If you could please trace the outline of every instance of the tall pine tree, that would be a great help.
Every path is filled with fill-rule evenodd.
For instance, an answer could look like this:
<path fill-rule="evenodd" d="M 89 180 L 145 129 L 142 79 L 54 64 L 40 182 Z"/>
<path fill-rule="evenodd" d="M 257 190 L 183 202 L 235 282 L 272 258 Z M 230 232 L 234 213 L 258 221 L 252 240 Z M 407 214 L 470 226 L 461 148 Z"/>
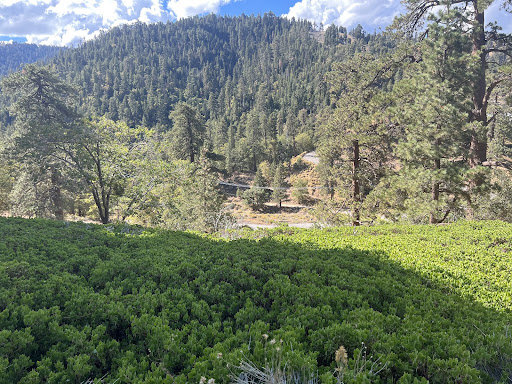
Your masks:
<path fill-rule="evenodd" d="M 59 158 L 59 145 L 69 140 L 74 134 L 78 117 L 74 103 L 76 92 L 72 87 L 64 82 L 48 67 L 42 67 L 34 65 L 26 65 L 23 70 L 3 79 L 2 84 L 2 91 L 15 95 L 15 101 L 11 106 L 11 112 L 16 118 L 13 145 L 7 149 L 17 160 L 29 166 L 33 173 L 31 178 L 37 183 L 46 178 L 50 187 L 48 195 L 49 201 L 54 217 L 60 220 L 64 219 L 64 205 L 62 191 L 65 183 L 61 168 L 63 164 Z"/>
<path fill-rule="evenodd" d="M 433 224 L 442 222 L 466 204 L 471 208 L 471 197 L 468 190 L 470 174 L 469 166 L 463 161 L 470 156 L 470 148 L 465 144 L 471 141 L 472 124 L 468 122 L 468 112 L 471 108 L 473 78 L 467 75 L 473 73 L 478 62 L 471 53 L 471 40 L 461 32 L 460 20 L 454 17 L 452 11 L 438 15 L 437 21 L 430 24 L 428 37 L 421 43 L 422 59 L 415 65 L 409 67 L 404 79 L 397 84 L 392 94 L 395 100 L 395 106 L 392 110 L 393 120 L 403 128 L 404 137 L 396 146 L 396 156 L 401 164 L 398 173 L 391 181 L 395 188 L 401 188 L 406 195 L 404 207 L 412 221 L 428 221 Z"/>

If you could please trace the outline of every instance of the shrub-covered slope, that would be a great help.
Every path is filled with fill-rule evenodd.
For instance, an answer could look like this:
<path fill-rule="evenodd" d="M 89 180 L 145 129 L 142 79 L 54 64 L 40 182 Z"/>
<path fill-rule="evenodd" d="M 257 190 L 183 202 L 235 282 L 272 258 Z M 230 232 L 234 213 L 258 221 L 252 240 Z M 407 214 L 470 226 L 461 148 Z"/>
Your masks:
<path fill-rule="evenodd" d="M 298 372 L 317 372 L 322 382 L 334 381 L 335 351 L 343 344 L 350 360 L 343 371 L 343 382 L 411 383 L 416 382 L 446 383 L 510 382 L 512 375 L 512 350 L 510 292 L 512 226 L 497 222 L 465 223 L 440 227 L 383 227 L 306 231 L 283 228 L 270 232 L 247 232 L 230 241 L 187 233 L 158 231 L 119 226 L 102 227 L 84 224 L 36 220 L 0 219 L 0 383 L 79 383 L 102 378 L 105 383 L 147 383 L 198 382 L 202 376 L 215 379 L 217 383 L 227 382 L 242 358 L 261 365 L 273 355 Z"/>

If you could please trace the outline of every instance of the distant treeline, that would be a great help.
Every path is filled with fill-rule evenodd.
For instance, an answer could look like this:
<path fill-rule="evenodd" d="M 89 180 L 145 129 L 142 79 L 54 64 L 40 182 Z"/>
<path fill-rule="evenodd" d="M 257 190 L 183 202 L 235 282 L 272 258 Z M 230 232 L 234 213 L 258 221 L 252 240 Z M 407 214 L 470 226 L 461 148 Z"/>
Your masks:
<path fill-rule="evenodd" d="M 4 43 L 0 42 L 0 77 L 20 69 L 23 64 L 32 63 L 40 61 L 46 61 L 54 57 L 59 51 L 64 50 L 61 47 L 47 46 L 33 44 L 19 43 Z"/>

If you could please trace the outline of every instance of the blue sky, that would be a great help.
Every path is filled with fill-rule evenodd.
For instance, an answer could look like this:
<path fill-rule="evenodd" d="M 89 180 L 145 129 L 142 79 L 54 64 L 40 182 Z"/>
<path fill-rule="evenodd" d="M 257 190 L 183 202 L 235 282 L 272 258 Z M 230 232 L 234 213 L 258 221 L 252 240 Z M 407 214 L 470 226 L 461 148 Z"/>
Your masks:
<path fill-rule="evenodd" d="M 330 24 L 342 25 L 350 29 L 361 23 L 367 32 L 373 32 L 384 28 L 391 23 L 394 17 L 403 11 L 399 0 L 0 0 L 0 41 L 27 41 L 33 43 L 69 46 L 94 37 L 102 30 L 125 23 L 137 21 L 147 22 L 168 21 L 200 14 L 215 13 L 220 15 L 261 14 L 271 11 L 276 15 L 306 19 L 326 26 Z M 507 32 L 512 32 L 512 15 L 499 10 L 499 1 L 496 0 L 487 13 L 487 21 L 498 19 Z"/>
<path fill-rule="evenodd" d="M 239 0 L 241 1 L 232 2 L 228 4 L 221 7 L 220 14 L 236 15 L 240 15 L 242 12 L 248 15 L 253 14 L 257 15 L 258 13 L 263 14 L 267 12 L 271 11 L 277 15 L 281 15 L 287 13 L 292 6 L 296 3 L 295 1 L 263 0 L 259 1 L 249 0 Z"/>

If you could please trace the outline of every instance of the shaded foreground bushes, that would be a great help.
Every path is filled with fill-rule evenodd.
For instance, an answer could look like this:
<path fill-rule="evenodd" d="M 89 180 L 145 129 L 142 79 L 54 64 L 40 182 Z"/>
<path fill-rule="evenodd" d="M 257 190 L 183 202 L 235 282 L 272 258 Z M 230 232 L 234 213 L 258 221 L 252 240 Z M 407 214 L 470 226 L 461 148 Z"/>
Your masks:
<path fill-rule="evenodd" d="M 283 229 L 267 232 L 233 232 L 234 241 L 180 232 L 168 232 L 121 226 L 102 227 L 83 224 L 38 220 L 0 219 L 0 383 L 60 383 L 64 382 L 169 383 L 199 382 L 203 378 L 213 378 L 218 383 L 231 381 L 240 361 L 250 361 L 262 368 L 278 355 L 281 366 L 289 371 L 313 373 L 321 382 L 418 382 L 447 383 L 510 382 L 512 375 L 512 339 L 510 325 L 509 277 L 512 270 L 509 248 L 512 237 L 512 227 L 501 223 L 464 223 L 443 227 L 377 227 L 358 230 L 346 229 L 308 231 Z M 348 358 L 341 370 L 335 355 L 342 345 Z"/>

